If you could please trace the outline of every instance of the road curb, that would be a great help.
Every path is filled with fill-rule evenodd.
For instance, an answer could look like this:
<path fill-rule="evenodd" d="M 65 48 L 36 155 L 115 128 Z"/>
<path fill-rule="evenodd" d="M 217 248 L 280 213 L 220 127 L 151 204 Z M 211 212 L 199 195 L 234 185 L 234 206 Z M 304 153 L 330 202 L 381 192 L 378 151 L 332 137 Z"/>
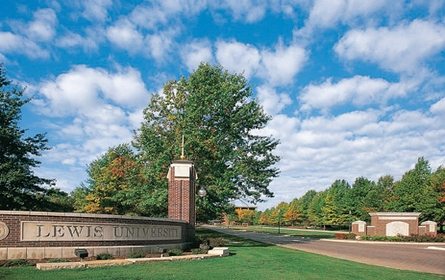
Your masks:
<path fill-rule="evenodd" d="M 445 242 L 400 242 L 380 241 L 369 241 L 353 240 L 349 240 L 329 239 L 319 239 L 322 241 L 334 242 L 347 243 L 371 244 L 394 245 L 424 245 L 428 246 L 430 245 L 441 246 L 445 246 Z"/>

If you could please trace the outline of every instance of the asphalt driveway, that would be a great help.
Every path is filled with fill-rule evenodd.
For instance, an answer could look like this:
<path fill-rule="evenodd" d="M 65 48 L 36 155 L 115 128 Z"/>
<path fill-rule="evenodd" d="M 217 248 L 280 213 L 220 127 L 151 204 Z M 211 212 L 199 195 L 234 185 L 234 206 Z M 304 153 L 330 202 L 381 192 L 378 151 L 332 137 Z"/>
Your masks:
<path fill-rule="evenodd" d="M 212 226 L 205 226 L 208 228 L 223 233 L 237 236 L 261 242 L 312 253 L 320 254 L 342 259 L 363 263 L 399 269 L 441 274 L 445 275 L 445 246 L 443 243 L 437 244 L 393 244 L 350 242 L 346 241 L 341 242 L 303 238 L 290 236 L 262 233 L 241 231 Z"/>

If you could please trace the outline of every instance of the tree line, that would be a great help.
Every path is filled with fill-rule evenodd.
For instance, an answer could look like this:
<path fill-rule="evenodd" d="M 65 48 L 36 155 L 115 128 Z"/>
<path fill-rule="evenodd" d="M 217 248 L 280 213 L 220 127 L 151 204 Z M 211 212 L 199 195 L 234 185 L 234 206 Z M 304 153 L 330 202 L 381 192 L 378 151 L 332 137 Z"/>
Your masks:
<path fill-rule="evenodd" d="M 376 182 L 363 177 L 357 178 L 351 186 L 346 180 L 335 180 L 330 187 L 322 191 L 309 190 L 301 198 L 296 198 L 289 202 L 281 202 L 276 206 L 263 211 L 239 210 L 228 218 L 235 222 L 268 225 L 278 225 L 276 224 L 327 227 L 347 227 L 352 222 L 358 220 L 370 221 L 369 212 L 421 212 L 420 221 L 430 220 L 435 221 L 440 225 L 444 225 L 445 219 L 445 167 L 441 166 L 433 172 L 427 160 L 421 157 L 412 169 L 406 172 L 399 181 L 395 181 L 393 177 L 389 175 L 382 176 Z"/>

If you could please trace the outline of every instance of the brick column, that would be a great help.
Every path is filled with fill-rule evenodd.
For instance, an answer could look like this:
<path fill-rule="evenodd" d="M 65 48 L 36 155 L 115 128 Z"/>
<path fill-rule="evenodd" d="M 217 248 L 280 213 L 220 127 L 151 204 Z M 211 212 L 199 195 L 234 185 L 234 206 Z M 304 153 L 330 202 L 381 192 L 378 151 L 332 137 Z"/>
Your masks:
<path fill-rule="evenodd" d="M 168 181 L 168 218 L 172 219 L 185 221 L 194 226 L 196 221 L 195 202 L 195 194 L 196 190 L 195 188 L 196 172 L 192 161 L 184 160 L 177 160 L 172 162 L 167 175 Z"/>

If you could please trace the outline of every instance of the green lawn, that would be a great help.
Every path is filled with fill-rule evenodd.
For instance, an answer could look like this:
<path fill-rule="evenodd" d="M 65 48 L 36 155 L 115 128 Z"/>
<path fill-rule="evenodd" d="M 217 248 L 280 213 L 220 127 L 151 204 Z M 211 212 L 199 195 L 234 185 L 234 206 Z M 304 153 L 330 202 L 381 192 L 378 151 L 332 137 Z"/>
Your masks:
<path fill-rule="evenodd" d="M 375 279 L 383 280 L 390 279 L 416 280 L 421 279 L 445 279 L 445 278 L 437 275 L 419 273 L 385 268 L 360 264 L 318 255 L 276 247 L 250 241 L 224 236 L 228 243 L 232 255 L 228 257 L 195 261 L 184 261 L 155 263 L 114 267 L 87 269 L 48 271 L 38 271 L 33 267 L 11 268 L 0 268 L 0 279 L 12 280 L 17 279 L 39 279 L 50 280 L 89 279 L 93 280 L 106 279 L 244 279 Z M 199 234 L 212 237 L 221 237 L 221 234 L 202 230 Z"/>
<path fill-rule="evenodd" d="M 332 231 L 314 230 L 303 230 L 281 227 L 280 229 L 280 233 L 283 234 L 294 236 L 302 237 L 317 238 L 333 238 L 335 234 L 336 233 Z M 269 233 L 278 234 L 278 228 L 276 227 L 264 226 L 259 226 L 237 227 L 231 227 L 233 226 L 229 227 L 232 229 L 252 231 L 257 232 L 262 232 Z"/>

